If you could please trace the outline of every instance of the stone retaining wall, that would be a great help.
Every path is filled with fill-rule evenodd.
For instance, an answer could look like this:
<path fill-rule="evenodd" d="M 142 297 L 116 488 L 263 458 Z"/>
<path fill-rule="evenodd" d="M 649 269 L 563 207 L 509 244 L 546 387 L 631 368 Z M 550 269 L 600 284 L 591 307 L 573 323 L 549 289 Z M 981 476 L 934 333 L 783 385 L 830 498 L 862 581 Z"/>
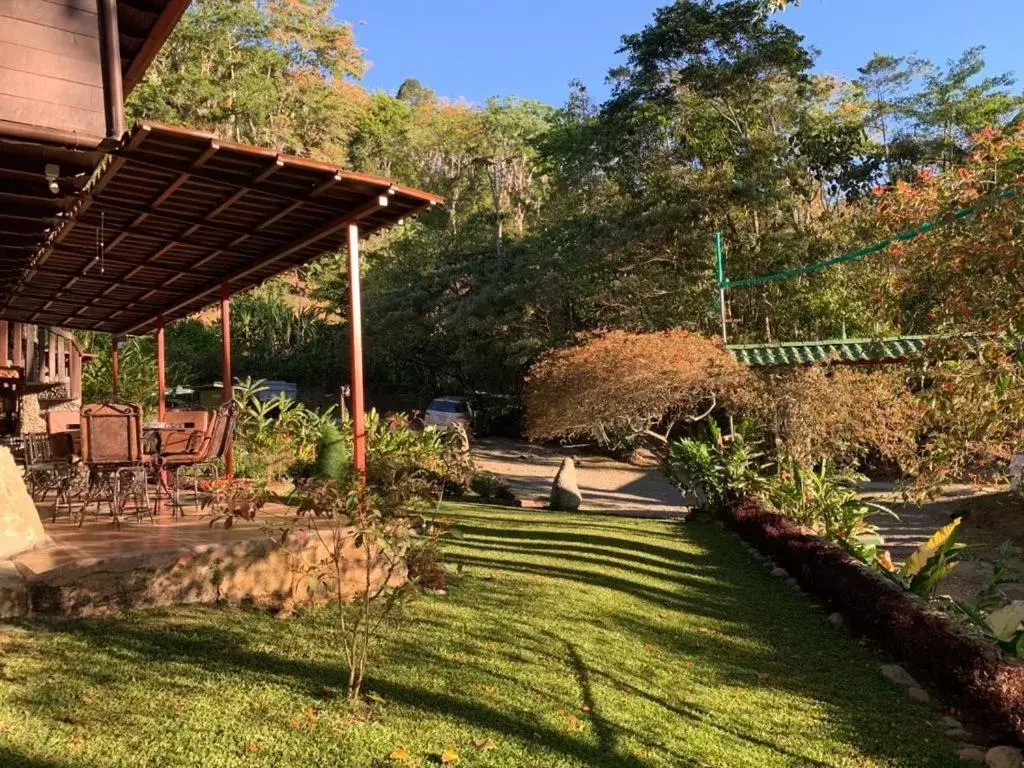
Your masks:
<path fill-rule="evenodd" d="M 179 604 L 227 602 L 247 604 L 264 608 L 289 609 L 294 603 L 309 600 L 309 582 L 304 564 L 327 557 L 324 547 L 314 538 L 303 539 L 300 533 L 283 547 L 267 536 L 224 544 L 202 545 L 189 550 L 149 552 L 67 564 L 39 575 L 0 569 L 0 618 L 34 615 L 81 617 Z M 344 538 L 343 592 L 351 599 L 365 588 L 366 550 L 355 546 L 351 537 Z M 392 585 L 398 586 L 408 578 L 404 564 L 392 570 L 381 557 L 371 570 L 371 587 L 375 590 L 390 573 Z M 333 584 L 323 584 L 314 597 L 318 602 L 333 593 Z"/>

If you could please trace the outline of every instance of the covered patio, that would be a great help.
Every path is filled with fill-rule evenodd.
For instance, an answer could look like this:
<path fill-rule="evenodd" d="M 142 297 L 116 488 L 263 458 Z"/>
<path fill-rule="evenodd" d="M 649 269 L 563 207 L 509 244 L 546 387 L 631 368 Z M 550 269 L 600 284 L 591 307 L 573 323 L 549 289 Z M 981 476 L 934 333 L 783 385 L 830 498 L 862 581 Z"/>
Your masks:
<path fill-rule="evenodd" d="M 358 470 L 366 470 L 359 273 L 361 240 L 442 202 L 439 196 L 400 185 L 388 179 L 351 172 L 333 165 L 221 140 L 213 135 L 145 121 L 126 133 L 117 145 L 102 153 L 84 183 L 57 203 L 47 184 L 23 184 L 18 205 L 0 207 L 0 231 L 19 230 L 19 245 L 5 247 L 2 261 L 14 278 L 0 287 L 0 322 L 104 332 L 111 336 L 113 388 L 117 393 L 118 341 L 128 335 L 154 333 L 157 348 L 156 419 L 161 423 L 167 415 L 164 337 L 165 325 L 219 302 L 222 340 L 222 381 L 231 382 L 230 296 L 326 254 L 346 251 L 349 277 L 350 385 L 354 440 L 353 460 Z M 0 552 L 21 552 L 17 561 L 6 561 L 6 574 L 31 583 L 77 567 L 108 567 L 111 559 L 173 553 L 188 558 L 214 547 L 229 548 L 238 541 L 266 539 L 258 522 L 229 531 L 211 530 L 209 522 L 191 514 L 180 519 L 166 514 L 115 529 L 107 517 L 65 515 L 52 518 L 53 506 L 47 501 L 37 510 L 45 523 L 44 539 L 21 546 L 3 541 Z M 0 170 L 18 162 L 15 154 L 0 156 Z M 231 453 L 227 449 L 224 468 L 228 477 L 233 473 Z M 229 402 L 232 388 L 224 386 L 223 400 Z M 269 517 L 288 511 L 270 506 Z M 55 158 L 68 150 L 54 147 Z"/>

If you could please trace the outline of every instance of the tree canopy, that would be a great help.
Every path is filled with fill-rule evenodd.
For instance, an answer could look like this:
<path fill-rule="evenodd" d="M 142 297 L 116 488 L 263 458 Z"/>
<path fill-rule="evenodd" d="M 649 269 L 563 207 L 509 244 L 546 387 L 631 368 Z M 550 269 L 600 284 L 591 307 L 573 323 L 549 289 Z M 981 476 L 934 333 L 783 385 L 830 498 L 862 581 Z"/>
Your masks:
<path fill-rule="evenodd" d="M 334 18 L 328 0 L 197 0 L 130 101 L 133 112 L 296 153 L 330 159 L 444 194 L 446 205 L 372 240 L 365 259 L 364 302 L 368 379 L 375 396 L 390 405 L 419 406 L 436 394 L 482 392 L 521 403 L 528 368 L 597 334 L 683 332 L 711 337 L 721 332 L 712 238 L 722 232 L 727 277 L 743 278 L 799 267 L 884 238 L 1019 182 L 1021 96 L 1011 73 L 991 73 L 980 45 L 941 65 L 901 52 L 875 54 L 849 81 L 815 73 L 816 51 L 777 12 L 787 3 L 756 0 L 675 0 L 656 11 L 647 25 L 620 38 L 623 64 L 610 72 L 611 95 L 600 103 L 577 81 L 560 107 L 499 95 L 479 105 L 442 98 L 414 74 L 394 93 L 368 92 L 357 83 L 365 64 L 351 26 Z M 1021 253 L 1018 198 L 1004 199 L 878 257 L 787 280 L 727 292 L 729 339 L 755 341 L 961 330 L 1016 332 L 1021 322 L 1015 264 Z M 344 354 L 334 354 L 347 299 L 344 259 L 328 257 L 289 282 L 240 303 L 253 331 L 269 345 L 240 343 L 248 373 L 329 382 L 345 377 Z M 206 370 L 197 358 L 192 377 Z"/>

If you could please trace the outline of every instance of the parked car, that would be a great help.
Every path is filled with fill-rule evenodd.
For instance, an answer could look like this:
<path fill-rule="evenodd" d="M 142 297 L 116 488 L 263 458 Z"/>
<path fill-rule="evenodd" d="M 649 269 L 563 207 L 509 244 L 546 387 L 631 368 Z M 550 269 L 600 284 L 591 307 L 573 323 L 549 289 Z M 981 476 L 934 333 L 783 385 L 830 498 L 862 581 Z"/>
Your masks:
<path fill-rule="evenodd" d="M 474 416 L 473 410 L 468 397 L 446 396 L 433 399 L 424 414 L 424 426 L 444 428 L 453 423 L 461 423 L 467 434 L 471 434 Z"/>

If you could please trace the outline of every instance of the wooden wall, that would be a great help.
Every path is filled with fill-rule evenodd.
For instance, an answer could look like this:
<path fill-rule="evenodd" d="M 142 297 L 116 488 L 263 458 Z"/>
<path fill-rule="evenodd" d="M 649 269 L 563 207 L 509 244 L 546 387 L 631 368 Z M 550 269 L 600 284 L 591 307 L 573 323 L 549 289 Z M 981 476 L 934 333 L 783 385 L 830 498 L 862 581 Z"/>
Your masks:
<path fill-rule="evenodd" d="M 60 329 L 46 328 L 41 336 L 38 326 L 0 320 L 0 368 L 7 367 L 23 368 L 26 373 L 26 381 L 39 383 L 66 382 L 68 397 L 74 399 L 81 396 L 82 350 L 78 343 L 69 332 Z"/>
<path fill-rule="evenodd" d="M 92 137 L 103 137 L 106 133 L 99 22 L 97 0 L 0 0 L 0 121 L 75 132 Z"/>

